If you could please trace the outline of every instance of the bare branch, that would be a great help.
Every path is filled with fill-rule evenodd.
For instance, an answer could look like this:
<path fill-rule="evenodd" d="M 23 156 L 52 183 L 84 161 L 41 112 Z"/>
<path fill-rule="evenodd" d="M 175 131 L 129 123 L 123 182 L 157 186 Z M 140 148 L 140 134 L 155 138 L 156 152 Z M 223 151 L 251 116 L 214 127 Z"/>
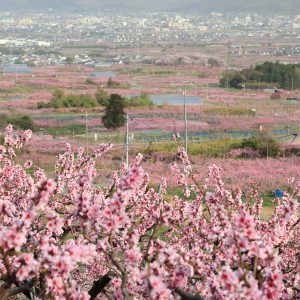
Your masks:
<path fill-rule="evenodd" d="M 202 296 L 198 295 L 195 295 L 189 294 L 185 292 L 178 288 L 176 288 L 175 291 L 180 297 L 181 295 L 181 299 L 184 300 L 205 300 Z"/>
<path fill-rule="evenodd" d="M 88 292 L 91 298 L 91 299 L 95 299 L 100 293 L 102 293 L 107 285 L 111 280 L 109 272 L 96 281 L 95 280 L 92 287 Z"/>

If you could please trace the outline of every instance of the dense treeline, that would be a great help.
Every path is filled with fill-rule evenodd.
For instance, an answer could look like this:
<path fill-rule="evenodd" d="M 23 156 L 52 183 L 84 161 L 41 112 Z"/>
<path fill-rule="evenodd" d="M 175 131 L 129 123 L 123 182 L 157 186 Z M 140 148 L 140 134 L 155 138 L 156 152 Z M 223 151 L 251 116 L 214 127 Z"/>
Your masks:
<path fill-rule="evenodd" d="M 51 101 L 47 103 L 41 102 L 37 104 L 38 108 L 53 108 L 74 107 L 81 107 L 86 108 L 95 107 L 99 105 L 96 99 L 91 97 L 90 96 L 81 94 L 79 95 L 74 94 L 70 95 L 65 95 L 63 91 L 59 90 L 55 90 L 52 95 Z"/>
<path fill-rule="evenodd" d="M 244 87 L 256 89 L 257 88 L 265 88 L 269 87 L 271 88 L 292 89 L 300 87 L 300 64 L 283 64 L 278 62 L 274 63 L 270 62 L 265 62 L 265 63 L 258 65 L 254 67 L 247 68 L 240 71 L 231 71 L 224 73 L 220 81 L 220 85 L 223 87 L 227 87 L 235 88 L 239 89 Z"/>
<path fill-rule="evenodd" d="M 77 107 L 86 108 L 90 108 L 95 107 L 102 106 L 106 107 L 108 105 L 111 95 L 108 95 L 106 91 L 100 88 L 97 91 L 94 97 L 89 95 L 81 94 L 71 94 L 67 95 L 61 90 L 56 90 L 53 92 L 51 100 L 47 103 L 43 102 L 39 102 L 36 107 L 40 109 L 43 108 L 79 108 Z M 141 92 L 141 96 L 130 98 L 122 97 L 125 103 L 125 107 L 138 106 L 150 106 L 154 104 L 149 98 L 147 94 Z"/>
<path fill-rule="evenodd" d="M 14 128 L 19 129 L 25 130 L 29 129 L 33 131 L 37 130 L 38 128 L 35 124 L 31 117 L 27 115 L 12 115 L 12 116 L 5 114 L 0 114 L 0 128 L 3 129 L 10 124 L 14 126 Z"/>

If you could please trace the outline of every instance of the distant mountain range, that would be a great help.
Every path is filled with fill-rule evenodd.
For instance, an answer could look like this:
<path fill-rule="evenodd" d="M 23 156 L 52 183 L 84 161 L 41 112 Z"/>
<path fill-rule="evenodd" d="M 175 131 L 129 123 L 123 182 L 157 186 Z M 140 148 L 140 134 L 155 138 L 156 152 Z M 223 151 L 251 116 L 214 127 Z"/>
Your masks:
<path fill-rule="evenodd" d="M 250 12 L 286 14 L 284 13 L 300 14 L 300 0 L 217 0 L 0 0 L 0 9 L 5 10 L 38 10 L 52 8 L 56 10 L 63 10 L 67 9 L 72 10 L 82 10 L 87 11 L 97 9 L 109 9 L 119 11 L 139 11 L 143 10 L 162 11 L 180 11 L 209 12 L 213 11 L 218 12 Z"/>

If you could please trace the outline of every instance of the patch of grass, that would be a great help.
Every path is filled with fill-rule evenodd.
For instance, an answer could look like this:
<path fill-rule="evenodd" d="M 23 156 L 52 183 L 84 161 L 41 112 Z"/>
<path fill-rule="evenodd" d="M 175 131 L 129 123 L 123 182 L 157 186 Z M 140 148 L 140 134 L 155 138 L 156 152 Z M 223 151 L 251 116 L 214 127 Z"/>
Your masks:
<path fill-rule="evenodd" d="M 223 157 L 227 155 L 232 149 L 239 148 L 240 142 L 241 144 L 241 139 L 218 139 L 198 143 L 188 144 L 188 155 L 195 156 L 202 155 L 206 157 L 214 158 Z M 172 154 L 177 153 L 179 142 L 167 142 L 165 143 L 154 143 L 148 146 L 147 149 L 141 150 L 141 153 L 145 153 L 146 150 L 152 152 L 157 152 L 165 154 Z"/>
<path fill-rule="evenodd" d="M 262 212 L 262 219 L 265 220 L 271 219 L 270 218 L 272 215 L 274 211 L 274 208 L 272 207 L 263 207 Z"/>
<path fill-rule="evenodd" d="M 240 139 L 215 139 L 217 140 L 213 140 L 195 144 L 191 144 L 188 148 L 188 153 L 191 155 L 204 155 L 207 157 L 211 157 L 215 158 L 219 157 L 223 157 L 229 153 L 232 149 L 237 148 L 240 143 Z"/>
<path fill-rule="evenodd" d="M 170 70 L 155 70 L 155 75 L 161 75 L 159 76 L 168 75 L 176 75 L 177 73 L 176 71 Z"/>
<path fill-rule="evenodd" d="M 49 127 L 44 131 L 47 131 L 45 132 L 54 136 L 75 135 L 83 134 L 86 132 L 86 128 L 85 125 L 81 125 L 75 124 L 73 125 L 71 125 L 63 127 Z"/>
<path fill-rule="evenodd" d="M 175 196 L 178 196 L 180 198 L 185 199 L 184 192 L 183 193 L 183 188 L 181 187 L 178 187 L 174 188 L 169 188 L 167 191 L 167 196 L 166 198 L 170 200 Z M 195 192 L 192 192 L 191 197 L 190 195 L 190 199 L 195 199 Z"/>
<path fill-rule="evenodd" d="M 263 220 L 267 220 L 270 219 L 270 218 L 274 212 L 274 207 L 272 202 L 274 198 L 273 196 L 271 199 L 269 194 L 267 194 L 263 196 L 265 196 L 268 198 L 263 197 L 264 199 L 262 211 L 262 218 Z M 170 188 L 168 189 L 166 197 L 167 201 L 171 201 L 174 196 L 176 195 L 181 198 L 183 199 L 185 198 L 183 192 L 182 188 L 177 188 Z M 195 196 L 193 192 L 190 199 L 194 200 L 194 199 Z"/>
<path fill-rule="evenodd" d="M 213 107 L 211 108 L 206 108 L 204 112 L 208 114 L 225 115 L 245 116 L 254 116 L 256 112 L 250 109 L 239 108 L 227 107 Z"/>
<path fill-rule="evenodd" d="M 273 206 L 274 195 L 274 191 L 270 191 L 266 192 L 259 196 L 263 199 L 263 207 L 267 207 L 272 208 Z"/>
<path fill-rule="evenodd" d="M 199 78 L 208 78 L 212 75 L 208 72 L 198 72 L 194 75 L 197 76 Z"/>
<path fill-rule="evenodd" d="M 164 143 L 151 143 L 144 149 L 139 149 L 139 152 L 144 153 L 158 152 L 166 154 L 173 154 L 177 152 L 178 147 L 178 143 L 174 142 L 166 142 Z"/>

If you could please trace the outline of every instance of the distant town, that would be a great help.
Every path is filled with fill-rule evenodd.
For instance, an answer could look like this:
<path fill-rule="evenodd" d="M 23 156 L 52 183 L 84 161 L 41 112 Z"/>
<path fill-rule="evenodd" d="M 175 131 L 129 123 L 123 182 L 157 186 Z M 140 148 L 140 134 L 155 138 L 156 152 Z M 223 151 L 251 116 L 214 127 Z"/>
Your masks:
<path fill-rule="evenodd" d="M 227 15 L 219 13 L 211 13 L 207 15 L 195 15 L 163 13 L 127 14 L 118 14 L 107 11 L 91 13 L 69 13 L 58 15 L 49 11 L 42 13 L 14 13 L 1 11 L 0 16 L 0 64 L 25 64 L 29 66 L 39 66 L 73 64 L 78 64 L 100 66 L 108 66 L 112 64 L 120 64 L 132 61 L 138 61 L 151 64 L 165 64 L 174 63 L 167 57 L 158 57 L 146 55 L 138 51 L 133 55 L 121 55 L 122 48 L 132 48 L 141 49 L 145 47 L 161 48 L 170 47 L 208 47 L 212 45 L 228 45 L 228 54 L 234 56 L 262 55 L 260 56 L 295 57 L 300 56 L 300 16 L 284 16 L 278 15 L 264 16 L 256 14 L 247 14 Z M 94 51 L 93 48 L 108 49 L 108 48 L 121 49 L 119 54 L 109 57 L 101 55 L 99 51 Z M 191 62 L 198 59 L 194 57 L 182 58 L 180 62 Z M 224 55 L 223 64 L 229 59 Z"/>

